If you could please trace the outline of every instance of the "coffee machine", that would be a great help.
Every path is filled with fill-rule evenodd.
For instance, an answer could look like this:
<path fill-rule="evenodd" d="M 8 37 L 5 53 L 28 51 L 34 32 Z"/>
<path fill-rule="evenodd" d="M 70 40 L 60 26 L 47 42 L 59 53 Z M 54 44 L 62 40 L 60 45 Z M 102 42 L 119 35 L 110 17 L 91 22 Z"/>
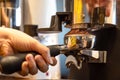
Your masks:
<path fill-rule="evenodd" d="M 8 27 L 9 28 L 20 29 L 20 27 L 22 24 L 22 0 L 0 0 L 0 26 Z"/>

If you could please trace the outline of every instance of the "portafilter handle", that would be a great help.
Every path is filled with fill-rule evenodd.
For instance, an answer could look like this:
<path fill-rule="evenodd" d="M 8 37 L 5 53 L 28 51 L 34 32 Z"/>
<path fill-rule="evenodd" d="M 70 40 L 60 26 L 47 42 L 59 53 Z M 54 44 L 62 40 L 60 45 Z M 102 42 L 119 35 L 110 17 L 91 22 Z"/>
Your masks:
<path fill-rule="evenodd" d="M 5 74 L 12 74 L 13 73 L 21 70 L 21 66 L 23 61 L 25 61 L 25 56 L 29 53 L 33 54 L 34 56 L 39 53 L 35 52 L 23 52 L 25 53 L 21 52 L 23 53 L 17 53 L 13 55 L 2 57 L 0 57 L 0 71 Z M 54 46 L 47 46 L 49 47 L 51 56 L 55 56 L 59 54 L 60 54 L 60 47 L 56 45 Z"/>

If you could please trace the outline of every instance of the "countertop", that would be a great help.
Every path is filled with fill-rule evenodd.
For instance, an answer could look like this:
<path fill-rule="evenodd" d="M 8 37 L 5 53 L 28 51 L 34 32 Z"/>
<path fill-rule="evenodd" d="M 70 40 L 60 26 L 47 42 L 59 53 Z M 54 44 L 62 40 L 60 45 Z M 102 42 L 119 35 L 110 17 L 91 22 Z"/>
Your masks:
<path fill-rule="evenodd" d="M 16 77 L 8 76 L 0 75 L 0 80 L 37 80 L 35 79 L 31 78 L 33 79 L 29 78 L 24 78 Z"/>

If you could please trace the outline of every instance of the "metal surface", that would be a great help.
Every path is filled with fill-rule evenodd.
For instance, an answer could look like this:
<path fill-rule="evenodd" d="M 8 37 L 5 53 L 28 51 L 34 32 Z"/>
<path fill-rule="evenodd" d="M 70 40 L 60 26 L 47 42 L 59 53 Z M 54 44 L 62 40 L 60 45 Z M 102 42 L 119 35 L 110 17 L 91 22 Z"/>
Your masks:
<path fill-rule="evenodd" d="M 1 10 L 0 15 L 0 19 L 1 23 L 0 21 L 0 26 L 4 25 L 5 26 L 11 28 L 19 29 L 22 23 L 22 1 L 24 0 L 3 0 L 0 2 L 1 6 L 0 11 L 2 8 L 3 12 Z M 6 20 L 8 21 L 3 21 Z"/>
<path fill-rule="evenodd" d="M 0 7 L 10 8 L 8 9 L 14 9 L 19 7 L 19 4 L 20 0 L 0 0 L 0 3 L 4 3 L 3 7 L 1 4 Z"/>
<path fill-rule="evenodd" d="M 88 57 L 87 62 L 90 63 L 107 63 L 107 51 L 103 51 L 91 50 L 84 50 L 86 49 L 82 50 L 81 49 L 80 54 L 85 55 Z"/>
<path fill-rule="evenodd" d="M 64 41 L 68 48 L 73 49 L 83 49 L 87 48 L 92 49 L 94 45 L 95 40 L 95 36 L 91 34 L 78 34 L 80 33 L 76 34 L 75 33 L 71 34 L 69 36 L 69 34 L 65 36 L 65 41 Z"/>

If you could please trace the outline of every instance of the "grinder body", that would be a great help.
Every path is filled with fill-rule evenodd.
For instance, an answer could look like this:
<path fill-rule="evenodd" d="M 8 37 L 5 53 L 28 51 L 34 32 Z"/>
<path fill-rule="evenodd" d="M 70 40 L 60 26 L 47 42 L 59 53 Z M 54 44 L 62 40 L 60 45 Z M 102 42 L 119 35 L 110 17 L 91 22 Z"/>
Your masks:
<path fill-rule="evenodd" d="M 102 50 L 106 50 L 107 52 L 107 60 L 105 64 L 101 63 L 102 64 L 98 63 L 94 64 L 95 63 L 83 63 L 83 66 L 81 70 L 78 70 L 75 66 L 71 66 L 70 71 L 69 78 L 72 79 L 81 80 L 79 79 L 86 80 L 119 80 L 120 78 L 119 74 L 120 72 L 119 68 L 120 66 L 120 62 L 119 64 L 120 58 L 119 59 L 120 55 L 119 53 L 120 47 L 119 43 L 120 39 L 120 29 L 115 26 L 109 25 L 109 28 L 104 28 L 100 30 L 93 32 L 93 34 L 95 34 L 97 38 L 96 37 L 97 41 L 96 39 L 96 46 L 95 44 L 94 49 L 99 50 L 97 49 Z"/>

